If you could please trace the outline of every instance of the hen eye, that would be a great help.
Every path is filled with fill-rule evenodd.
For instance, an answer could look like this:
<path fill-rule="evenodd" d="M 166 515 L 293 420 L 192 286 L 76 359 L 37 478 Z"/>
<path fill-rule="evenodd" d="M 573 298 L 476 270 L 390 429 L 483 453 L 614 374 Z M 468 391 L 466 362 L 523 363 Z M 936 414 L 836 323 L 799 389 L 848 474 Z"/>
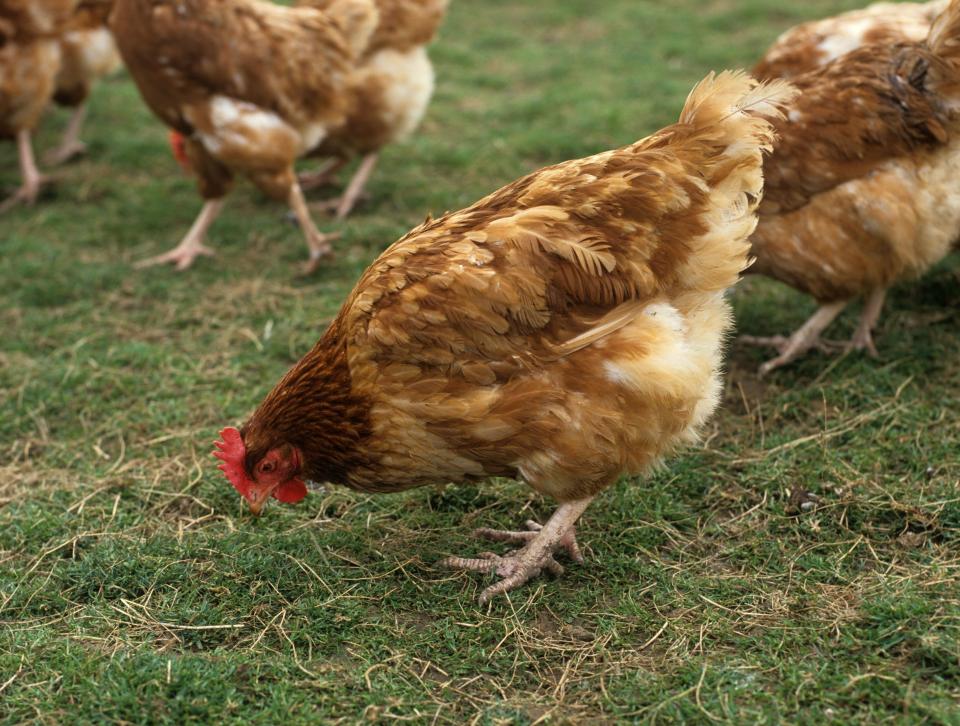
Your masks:
<path fill-rule="evenodd" d="M 269 473 L 274 470 L 274 466 L 273 462 L 268 462 L 261 463 L 260 468 L 261 473 Z"/>

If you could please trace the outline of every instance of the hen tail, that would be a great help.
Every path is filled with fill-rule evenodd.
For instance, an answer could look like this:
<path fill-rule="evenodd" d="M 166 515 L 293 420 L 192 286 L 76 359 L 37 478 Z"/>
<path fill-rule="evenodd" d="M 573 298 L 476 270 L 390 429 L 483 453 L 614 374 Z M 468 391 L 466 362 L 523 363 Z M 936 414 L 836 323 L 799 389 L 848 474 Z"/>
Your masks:
<path fill-rule="evenodd" d="M 960 0 L 953 0 L 942 13 L 937 16 L 932 25 L 927 38 L 927 45 L 934 54 L 943 60 L 956 64 L 960 63 Z"/>
<path fill-rule="evenodd" d="M 776 134 L 773 122 L 783 117 L 783 109 L 799 92 L 787 81 L 777 80 L 760 83 L 745 73 L 725 71 L 717 75 L 711 74 L 694 88 L 688 97 L 680 118 L 680 127 L 690 132 L 691 151 L 700 155 L 697 162 L 709 190 L 709 205 L 703 219 L 709 232 L 695 240 L 697 266 L 689 271 L 689 282 L 693 288 L 718 290 L 732 285 L 740 273 L 749 265 L 747 240 L 757 226 L 756 211 L 763 193 L 763 152 L 771 150 Z"/>
<path fill-rule="evenodd" d="M 374 33 L 381 19 L 379 9 L 372 0 L 301 0 L 297 3 L 297 7 L 310 7 L 321 10 L 340 28 L 354 58 L 360 58 L 367 50 Z"/>
<path fill-rule="evenodd" d="M 783 108 L 799 93 L 788 81 L 774 80 L 760 83 L 743 71 L 725 71 L 718 74 L 712 73 L 695 87 L 689 95 L 680 116 L 680 123 L 697 132 L 704 132 L 719 149 L 722 156 L 731 160 L 757 162 L 761 152 L 771 150 L 775 135 L 771 120 L 783 118 Z"/>
<path fill-rule="evenodd" d="M 942 99 L 946 100 L 948 107 L 955 109 L 960 105 L 960 0 L 953 0 L 933 22 L 925 44 L 940 63 L 931 63 L 926 71 L 927 77 L 925 85 Z"/>

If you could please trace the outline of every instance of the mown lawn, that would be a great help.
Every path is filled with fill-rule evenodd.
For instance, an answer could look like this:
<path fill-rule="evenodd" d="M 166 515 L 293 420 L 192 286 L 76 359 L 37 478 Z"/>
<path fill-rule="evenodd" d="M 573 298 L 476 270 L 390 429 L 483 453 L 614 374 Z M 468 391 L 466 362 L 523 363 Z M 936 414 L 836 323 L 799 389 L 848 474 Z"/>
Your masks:
<path fill-rule="evenodd" d="M 588 509 L 580 532 L 590 562 L 480 608 L 475 600 L 486 579 L 436 567 L 445 555 L 480 551 L 469 530 L 549 516 L 552 504 L 507 481 L 372 497 L 332 488 L 295 507 L 271 507 L 259 521 L 247 513 L 208 455 L 218 428 L 242 420 L 290 364 L 313 343 L 367 263 L 426 213 L 458 208 L 537 166 L 624 144 L 674 119 L 690 86 L 711 69 L 749 65 L 778 32 L 799 20 L 857 6 L 858 0 L 785 4 L 777 0 L 483 0 L 456 0 L 434 52 L 439 84 L 429 117 L 415 139 L 387 151 L 370 187 L 372 197 L 345 226 L 336 261 L 308 282 L 294 277 L 305 248 L 281 209 L 242 184 L 211 235 L 220 255 L 181 275 L 167 269 L 132 270 L 132 262 L 167 249 L 185 232 L 200 204 L 192 185 L 171 160 L 163 131 L 124 76 L 102 85 L 93 102 L 86 159 L 67 168 L 44 204 L 0 219 L 0 720 L 51 723 L 317 722 L 520 723 L 624 720 L 709 723 L 960 723 L 960 266 L 955 259 L 892 295 L 878 334 L 881 359 L 811 357 L 761 382 L 753 375 L 763 353 L 733 345 L 726 401 L 705 442 L 648 478 L 621 482 Z M 772 282 L 751 278 L 734 295 L 740 328 L 758 334 L 786 332 L 810 314 L 812 302 Z M 14 147 L 0 146 L 0 188 L 17 183 Z M 46 122 L 38 146 L 51 147 L 67 116 L 58 110 Z M 856 317 L 852 309 L 834 332 L 850 332 Z"/>

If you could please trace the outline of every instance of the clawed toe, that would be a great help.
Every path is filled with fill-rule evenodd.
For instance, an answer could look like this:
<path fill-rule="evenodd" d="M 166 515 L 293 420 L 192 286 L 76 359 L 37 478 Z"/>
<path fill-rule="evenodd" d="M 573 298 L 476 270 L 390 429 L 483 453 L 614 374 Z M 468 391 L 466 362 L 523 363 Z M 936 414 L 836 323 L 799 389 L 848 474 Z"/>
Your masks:
<path fill-rule="evenodd" d="M 29 206 L 33 206 L 37 200 L 43 187 L 52 181 L 47 177 L 42 177 L 35 182 L 24 185 L 0 204 L 0 213 L 6 212 L 19 205 Z"/>
<path fill-rule="evenodd" d="M 163 254 L 140 261 L 134 264 L 134 269 L 142 269 L 163 264 L 174 264 L 178 271 L 183 271 L 190 267 L 194 261 L 196 257 L 201 256 L 211 257 L 215 255 L 215 251 L 210 248 L 203 245 L 198 245 L 189 249 L 175 249 Z"/>
<path fill-rule="evenodd" d="M 50 166 L 59 166 L 85 154 L 87 150 L 86 144 L 79 141 L 66 144 L 48 153 L 44 157 L 44 163 Z"/>
<path fill-rule="evenodd" d="M 555 552 L 563 549 L 573 561 L 583 564 L 584 558 L 576 541 L 575 528 L 571 526 L 554 544 L 545 548 L 539 540 L 543 526 L 531 520 L 525 523 L 528 530 L 522 531 L 499 530 L 488 528 L 481 528 L 474 531 L 475 536 L 492 541 L 523 545 L 520 549 L 501 555 L 491 552 L 483 552 L 475 558 L 449 557 L 443 561 L 442 565 L 450 568 L 485 573 L 495 573 L 503 579 L 481 592 L 480 604 L 488 602 L 494 596 L 515 589 L 545 571 L 555 576 L 564 574 L 564 568 L 555 558 Z"/>
<path fill-rule="evenodd" d="M 737 341 L 743 344 L 760 347 L 768 347 L 776 349 L 779 353 L 783 353 L 789 339 L 782 335 L 770 336 L 766 337 L 746 335 L 740 335 Z"/>

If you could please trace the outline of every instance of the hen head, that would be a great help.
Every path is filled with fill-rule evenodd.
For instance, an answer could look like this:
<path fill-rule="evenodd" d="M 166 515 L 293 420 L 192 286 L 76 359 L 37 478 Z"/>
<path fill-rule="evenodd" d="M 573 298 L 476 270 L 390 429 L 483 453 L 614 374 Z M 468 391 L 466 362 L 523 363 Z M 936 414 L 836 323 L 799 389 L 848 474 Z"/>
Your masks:
<path fill-rule="evenodd" d="M 285 503 L 300 502 L 307 494 L 306 486 L 300 475 L 302 467 L 302 455 L 296 447 L 287 444 L 271 449 L 257 461 L 248 463 L 246 449 L 242 435 L 238 429 L 229 426 L 220 432 L 221 439 L 215 443 L 216 449 L 212 454 L 222 461 L 219 467 L 237 491 L 246 499 L 253 514 L 259 515 L 266 501 L 271 497 Z"/>

